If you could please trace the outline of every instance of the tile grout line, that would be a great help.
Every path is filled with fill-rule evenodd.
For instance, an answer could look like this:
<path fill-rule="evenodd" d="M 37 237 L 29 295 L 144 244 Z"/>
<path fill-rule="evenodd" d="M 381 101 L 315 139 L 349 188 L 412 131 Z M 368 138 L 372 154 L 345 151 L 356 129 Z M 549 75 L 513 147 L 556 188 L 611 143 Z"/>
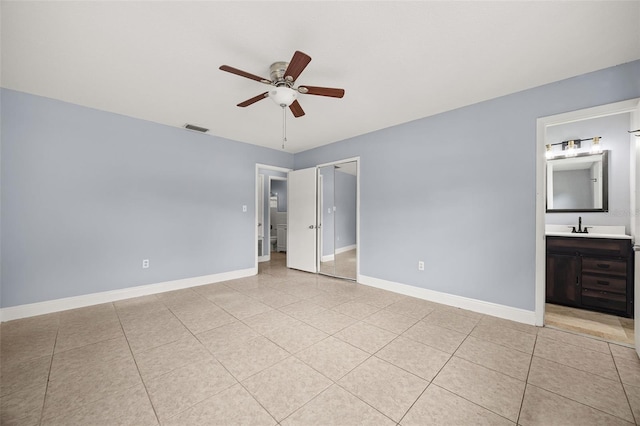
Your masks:
<path fill-rule="evenodd" d="M 630 402 L 628 393 L 621 376 L 620 371 L 616 362 L 616 358 L 611 351 L 611 343 L 608 343 L 608 347 L 611 354 L 613 360 L 614 366 L 618 375 L 623 392 L 627 401 L 627 403 L 631 412 L 635 424 L 638 424 L 638 419 L 637 419 L 633 409 Z"/>
<path fill-rule="evenodd" d="M 520 407 L 518 413 L 516 424 L 519 424 L 520 417 L 522 413 L 522 411 L 524 404 L 524 399 L 526 394 L 527 388 L 529 384 L 528 381 L 531 370 L 534 355 L 538 339 L 538 335 L 536 333 L 534 344 L 529 362 L 529 365 L 524 383 L 525 383 L 525 386 L 523 391 L 523 395 L 520 403 Z"/>
<path fill-rule="evenodd" d="M 45 387 L 45 392 L 43 398 L 42 406 L 39 418 L 38 425 L 41 425 L 44 420 L 44 414 L 49 386 L 52 368 L 53 364 L 53 360 L 55 353 L 55 348 L 57 344 L 60 327 L 60 320 L 58 317 L 58 326 L 56 330 L 56 335 L 51 355 L 51 359 L 49 364 L 49 368 L 47 376 L 47 379 Z"/>
<path fill-rule="evenodd" d="M 151 398 L 146 384 L 143 378 L 139 369 L 138 363 L 133 352 L 130 344 L 129 339 L 125 331 L 117 307 L 116 309 L 115 302 L 113 305 L 123 334 L 130 352 L 131 357 L 136 367 L 140 381 L 144 388 L 149 402 L 159 425 L 161 424 L 156 408 Z"/>

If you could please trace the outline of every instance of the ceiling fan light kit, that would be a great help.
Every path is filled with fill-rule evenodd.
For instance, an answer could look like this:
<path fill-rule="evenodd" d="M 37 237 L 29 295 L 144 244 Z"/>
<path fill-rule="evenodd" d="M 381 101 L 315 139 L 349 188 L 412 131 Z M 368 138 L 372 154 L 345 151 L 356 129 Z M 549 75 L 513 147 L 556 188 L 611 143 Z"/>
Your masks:
<path fill-rule="evenodd" d="M 282 107 L 289 107 L 296 99 L 297 95 L 296 91 L 286 86 L 279 86 L 275 87 L 268 92 L 268 96 L 278 105 Z"/>
<path fill-rule="evenodd" d="M 294 83 L 302 72 L 311 61 L 311 57 L 300 51 L 296 51 L 293 56 L 290 62 L 279 61 L 272 63 L 269 69 L 271 79 L 267 79 L 227 65 L 220 66 L 220 70 L 234 74 L 274 87 L 267 92 L 256 96 L 240 103 L 236 105 L 242 107 L 246 107 L 267 97 L 271 98 L 276 104 L 282 107 L 288 107 L 296 118 L 306 115 L 297 100 L 297 93 L 338 98 L 342 98 L 345 92 L 344 89 L 331 88 L 312 86 L 306 86 L 294 87 Z"/>
<path fill-rule="evenodd" d="M 274 62 L 270 67 L 270 80 L 227 65 L 220 66 L 220 70 L 234 74 L 265 84 L 273 86 L 269 91 L 253 97 L 236 105 L 239 107 L 246 107 L 255 103 L 267 97 L 271 98 L 283 111 L 283 131 L 282 148 L 284 149 L 286 138 L 286 113 L 285 109 L 287 106 L 296 118 L 306 115 L 297 99 L 297 93 L 338 98 L 342 98 L 345 92 L 344 89 L 331 88 L 312 86 L 306 86 L 294 87 L 295 81 L 310 62 L 312 58 L 301 51 L 296 51 L 293 56 L 290 62 Z"/>

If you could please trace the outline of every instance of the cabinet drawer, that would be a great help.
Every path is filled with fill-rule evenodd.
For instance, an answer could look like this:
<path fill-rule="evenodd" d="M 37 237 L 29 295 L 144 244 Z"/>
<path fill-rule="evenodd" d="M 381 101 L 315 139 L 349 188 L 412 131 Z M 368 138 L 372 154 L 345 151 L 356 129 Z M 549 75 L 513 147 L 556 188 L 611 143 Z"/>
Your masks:
<path fill-rule="evenodd" d="M 618 311 L 626 311 L 626 296 L 622 294 L 611 293 L 583 288 L 582 295 L 582 305 Z"/>
<path fill-rule="evenodd" d="M 627 258 L 631 256 L 632 250 L 631 240 L 621 239 L 590 238 L 570 237 L 558 237 L 550 236 L 546 238 L 546 246 L 548 252 L 573 254 L 578 253 L 585 255 L 598 255 Z"/>
<path fill-rule="evenodd" d="M 625 294 L 626 292 L 626 279 L 620 277 L 602 276 L 582 275 L 582 287 L 587 288 L 593 290 L 609 292 L 613 292 Z"/>
<path fill-rule="evenodd" d="M 582 273 L 595 273 L 622 276 L 626 276 L 627 268 L 627 261 L 602 259 L 586 257 L 582 257 Z"/>

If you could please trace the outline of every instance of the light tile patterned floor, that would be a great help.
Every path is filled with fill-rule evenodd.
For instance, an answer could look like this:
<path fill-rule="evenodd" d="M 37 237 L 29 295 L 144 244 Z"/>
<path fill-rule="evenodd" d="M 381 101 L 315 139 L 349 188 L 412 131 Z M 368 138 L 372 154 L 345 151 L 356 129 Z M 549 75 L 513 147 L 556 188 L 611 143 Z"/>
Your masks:
<path fill-rule="evenodd" d="M 4 425 L 279 425 L 379 425 L 472 424 L 571 425 L 634 424 L 640 417 L 640 362 L 633 349 L 552 329 L 538 328 L 395 294 L 350 282 L 285 269 L 283 256 L 274 253 L 272 262 L 260 265 L 259 276 L 3 323 L 0 330 L 0 423 Z"/>

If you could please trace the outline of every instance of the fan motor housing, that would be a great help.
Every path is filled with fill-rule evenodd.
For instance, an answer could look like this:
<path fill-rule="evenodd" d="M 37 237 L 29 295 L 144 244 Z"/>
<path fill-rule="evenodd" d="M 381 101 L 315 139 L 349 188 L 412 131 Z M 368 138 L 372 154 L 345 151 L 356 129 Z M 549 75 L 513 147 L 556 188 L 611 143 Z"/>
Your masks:
<path fill-rule="evenodd" d="M 285 84 L 289 87 L 293 84 L 285 80 L 285 72 L 289 64 L 288 62 L 283 62 L 281 61 L 273 63 L 270 67 L 270 76 L 271 80 L 276 86 L 280 85 Z"/>

